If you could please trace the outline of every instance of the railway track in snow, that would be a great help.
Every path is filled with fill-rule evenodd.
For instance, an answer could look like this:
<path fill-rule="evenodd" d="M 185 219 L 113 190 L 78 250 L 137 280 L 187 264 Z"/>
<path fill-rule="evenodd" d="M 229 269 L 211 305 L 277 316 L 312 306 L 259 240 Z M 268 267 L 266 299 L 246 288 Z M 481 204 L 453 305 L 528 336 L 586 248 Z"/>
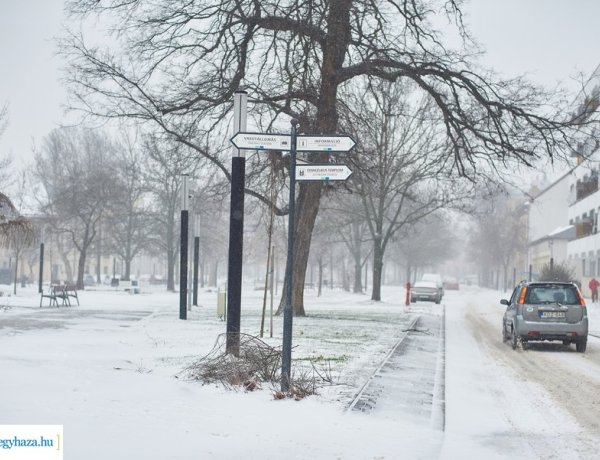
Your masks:
<path fill-rule="evenodd" d="M 389 352 L 383 361 L 357 393 L 355 397 L 347 407 L 347 411 L 357 411 L 374 414 L 384 414 L 388 417 L 410 417 L 411 421 L 430 424 L 437 429 L 444 430 L 445 420 L 445 308 L 441 314 L 422 314 L 413 321 Z"/>

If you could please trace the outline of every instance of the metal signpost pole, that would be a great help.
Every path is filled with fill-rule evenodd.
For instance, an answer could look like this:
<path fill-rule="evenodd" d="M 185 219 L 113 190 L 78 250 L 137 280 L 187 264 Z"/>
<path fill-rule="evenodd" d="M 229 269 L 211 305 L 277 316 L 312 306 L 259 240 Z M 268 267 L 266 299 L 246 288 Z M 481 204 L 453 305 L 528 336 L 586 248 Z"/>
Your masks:
<path fill-rule="evenodd" d="M 296 144 L 297 126 L 298 122 L 296 119 L 292 119 L 290 155 L 289 193 L 288 246 L 287 259 L 285 277 L 285 295 L 283 329 L 282 360 L 282 365 L 281 388 L 282 392 L 288 392 L 291 381 L 291 358 L 293 317 L 292 302 L 292 295 L 293 291 L 292 286 L 294 256 L 294 237 L 295 203 L 295 185 L 296 179 L 295 175 L 296 163 Z"/>
<path fill-rule="evenodd" d="M 183 320 L 187 320 L 187 306 L 188 260 L 187 261 L 188 252 L 188 183 L 187 185 L 188 175 L 184 173 L 183 177 L 182 196 L 181 225 L 180 240 L 180 313 L 179 318 Z"/>
<path fill-rule="evenodd" d="M 235 148 L 232 160 L 231 185 L 230 220 L 227 296 L 226 352 L 235 356 L 239 356 L 242 275 L 243 235 L 244 213 L 245 165 L 245 158 L 242 150 Z M 234 134 L 246 130 L 247 98 L 247 93 L 242 91 L 234 94 Z"/>

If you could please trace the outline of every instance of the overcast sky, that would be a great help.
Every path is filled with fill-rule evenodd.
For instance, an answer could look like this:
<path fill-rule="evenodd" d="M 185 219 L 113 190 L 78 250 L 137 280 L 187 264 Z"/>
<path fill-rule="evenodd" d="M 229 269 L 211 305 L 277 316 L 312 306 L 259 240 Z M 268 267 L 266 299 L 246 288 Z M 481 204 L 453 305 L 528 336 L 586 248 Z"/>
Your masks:
<path fill-rule="evenodd" d="M 597 24 L 600 17 L 600 0 L 472 0 L 464 6 L 467 21 L 473 34 L 488 52 L 483 61 L 507 77 L 527 72 L 533 80 L 552 86 L 559 81 L 575 90 L 577 84 L 571 79 L 581 72 L 588 75 L 600 64 L 600 29 Z M 0 104 L 8 102 L 10 111 L 9 126 L 0 140 L 0 154 L 12 153 L 14 157 L 30 159 L 33 142 L 39 145 L 48 132 L 64 120 L 61 104 L 66 96 L 60 85 L 57 59 L 53 57 L 54 47 L 51 38 L 59 34 L 61 29 L 63 0 L 0 0 Z"/>

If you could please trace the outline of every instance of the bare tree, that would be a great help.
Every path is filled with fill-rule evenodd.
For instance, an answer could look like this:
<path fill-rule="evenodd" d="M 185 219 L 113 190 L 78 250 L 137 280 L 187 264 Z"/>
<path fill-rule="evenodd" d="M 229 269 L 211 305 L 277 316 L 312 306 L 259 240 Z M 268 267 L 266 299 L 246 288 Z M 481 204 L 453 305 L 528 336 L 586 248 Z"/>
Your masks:
<path fill-rule="evenodd" d="M 36 167 L 36 174 L 45 193 L 42 210 L 57 233 L 66 233 L 79 254 L 77 266 L 77 289 L 84 289 L 83 279 L 88 251 L 97 233 L 99 221 L 110 203 L 122 200 L 121 189 L 116 179 L 117 175 L 116 165 L 114 161 L 113 146 L 101 132 L 75 128 L 54 129 L 46 138 L 42 150 L 35 155 Z"/>
<path fill-rule="evenodd" d="M 519 253 L 524 253 L 526 246 L 526 214 L 522 201 L 510 196 L 505 190 L 498 190 L 495 194 L 480 202 L 480 207 L 474 215 L 475 223 L 475 228 L 471 236 L 469 247 L 471 258 L 479 264 L 480 270 L 483 275 L 483 282 L 491 286 L 491 270 L 503 273 L 504 290 L 509 286 L 508 269 Z"/>
<path fill-rule="evenodd" d="M 117 179 L 121 191 L 122 199 L 117 202 L 109 203 L 109 211 L 105 220 L 107 226 L 110 230 L 109 237 L 109 246 L 124 262 L 124 279 L 129 280 L 131 276 L 131 265 L 134 258 L 148 245 L 147 238 L 150 231 L 149 206 L 146 199 L 147 187 L 144 182 L 144 174 L 142 170 L 144 163 L 140 144 L 138 144 L 136 133 L 124 133 L 115 149 L 115 160 L 118 164 L 117 173 Z"/>
<path fill-rule="evenodd" d="M 405 281 L 414 283 L 418 270 L 442 263 L 455 255 L 457 238 L 452 229 L 447 216 L 440 212 L 436 212 L 406 227 L 398 236 L 397 243 L 393 245 L 397 250 L 399 257 L 402 261 L 405 268 Z"/>
<path fill-rule="evenodd" d="M 447 144 L 448 167 L 462 175 L 476 175 L 480 158 L 493 166 L 514 160 L 530 165 L 539 155 L 559 156 L 561 146 L 570 141 L 570 121 L 552 118 L 548 109 L 555 110 L 553 98 L 519 78 L 497 82 L 471 58 L 477 54 L 463 26 L 459 0 L 424 0 L 367 2 L 356 0 L 220 0 L 212 3 L 199 0 L 69 0 L 69 10 L 78 17 L 98 14 L 114 33 L 112 50 L 90 45 L 80 34 L 72 33 L 61 46 L 68 59 L 74 107 L 90 115 L 111 118 L 126 117 L 150 123 L 213 162 L 225 177 L 231 177 L 222 154 L 207 149 L 205 142 L 229 112 L 234 91 L 244 87 L 253 97 L 255 112 L 266 119 L 266 127 L 280 127 L 292 117 L 299 119 L 301 130 L 307 133 L 335 133 L 338 129 L 338 109 L 343 100 L 340 89 L 355 79 L 411 80 L 429 97 L 439 114 Z M 303 182 L 298 191 L 293 276 L 293 307 L 296 315 L 304 314 L 303 291 L 312 231 L 319 208 L 322 185 Z M 432 25 L 440 14 L 454 24 L 465 41 L 464 53 L 445 48 L 441 35 Z M 268 203 L 268 198 L 256 191 L 250 180 L 247 192 Z M 326 154 L 312 154 L 316 162 L 330 161 Z"/>
<path fill-rule="evenodd" d="M 151 212 L 152 220 L 150 243 L 160 250 L 167 258 L 167 290 L 175 291 L 175 267 L 179 250 L 178 238 L 180 233 L 177 225 L 181 208 L 181 196 L 182 174 L 194 175 L 199 165 L 198 159 L 191 156 L 184 145 L 176 144 L 154 136 L 149 136 L 144 143 L 144 150 L 147 156 L 147 163 L 144 169 L 145 173 L 144 180 L 151 194 L 154 198 L 153 202 L 154 208 Z"/>
<path fill-rule="evenodd" d="M 361 198 L 363 211 L 373 244 L 373 273 L 372 300 L 381 300 L 381 287 L 384 257 L 388 245 L 403 227 L 413 224 L 439 209 L 450 205 L 460 199 L 460 188 L 453 179 L 444 174 L 447 144 L 439 132 L 439 126 L 431 99 L 415 97 L 410 85 L 376 82 L 357 94 L 348 123 L 355 127 L 359 143 L 358 152 L 353 163 L 356 169 L 353 182 Z"/>
<path fill-rule="evenodd" d="M 15 247 L 18 240 L 18 246 L 23 246 L 31 243 L 34 238 L 34 232 L 31 222 L 22 216 L 8 196 L 0 192 L 0 245 L 7 247 Z M 9 179 L 12 175 L 10 168 L 12 161 L 10 156 L 0 157 L 0 184 L 4 189 L 9 183 Z M 0 137 L 8 124 L 8 109 L 6 105 L 0 106 Z"/>

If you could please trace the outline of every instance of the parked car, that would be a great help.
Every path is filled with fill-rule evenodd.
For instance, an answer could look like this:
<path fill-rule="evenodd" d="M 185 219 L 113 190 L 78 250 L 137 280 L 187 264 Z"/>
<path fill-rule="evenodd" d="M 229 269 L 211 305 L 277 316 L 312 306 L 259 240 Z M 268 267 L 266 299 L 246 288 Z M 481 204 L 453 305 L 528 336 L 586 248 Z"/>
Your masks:
<path fill-rule="evenodd" d="M 503 298 L 500 302 L 507 307 L 503 317 L 502 332 L 503 342 L 510 341 L 513 349 L 517 347 L 519 340 L 525 347 L 529 341 L 561 341 L 565 346 L 575 342 L 577 352 L 585 352 L 587 344 L 588 330 L 587 308 L 583 297 L 576 284 L 561 282 L 522 282 L 514 290 L 509 300 Z"/>
<path fill-rule="evenodd" d="M 446 277 L 443 283 L 444 290 L 459 290 L 459 283 L 458 279 L 451 277 Z"/>
<path fill-rule="evenodd" d="M 425 281 L 434 282 L 438 288 L 440 300 L 443 297 L 444 293 L 444 286 L 442 278 L 440 274 L 434 273 L 426 273 L 421 276 L 421 281 Z"/>
<path fill-rule="evenodd" d="M 435 282 L 431 281 L 418 281 L 411 287 L 410 294 L 410 299 L 412 303 L 421 300 L 433 301 L 438 305 L 441 301 L 441 295 L 438 286 Z"/>
<path fill-rule="evenodd" d="M 84 281 L 84 286 L 90 286 L 95 285 L 96 281 L 94 276 L 90 274 L 84 274 L 83 283 Z"/>

